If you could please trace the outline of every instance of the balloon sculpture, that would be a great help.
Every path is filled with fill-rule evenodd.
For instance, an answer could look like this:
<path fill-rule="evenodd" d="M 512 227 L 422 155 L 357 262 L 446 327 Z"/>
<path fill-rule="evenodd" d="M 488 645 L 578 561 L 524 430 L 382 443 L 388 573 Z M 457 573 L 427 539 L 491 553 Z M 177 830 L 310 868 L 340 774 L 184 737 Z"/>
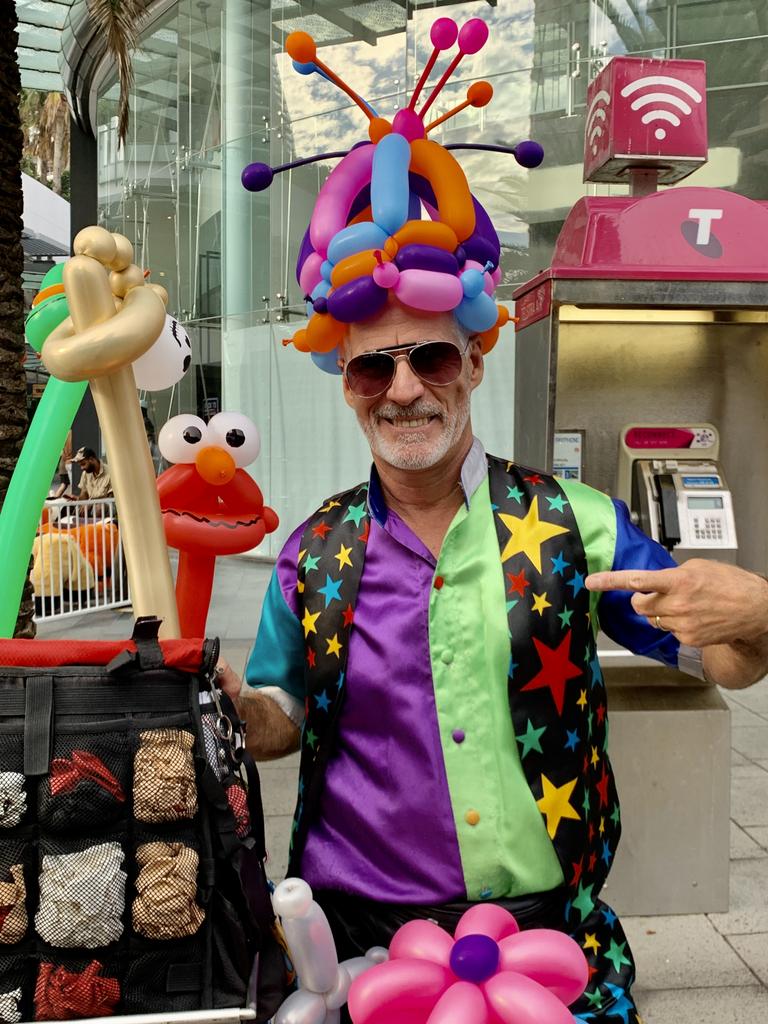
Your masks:
<path fill-rule="evenodd" d="M 281 920 L 293 963 L 301 986 L 285 1000 L 274 1018 L 275 1024 L 337 1024 L 340 1019 L 339 1009 L 345 1004 L 350 986 L 355 979 L 387 958 L 387 950 L 381 947 L 374 947 L 366 952 L 365 956 L 352 958 L 339 964 L 334 940 L 325 914 L 312 897 L 312 891 L 305 881 L 291 877 L 280 883 L 273 894 L 273 908 Z"/>
<path fill-rule="evenodd" d="M 52 376 L 47 383 L 30 425 L 0 512 L 0 563 L 4 568 L 3 586 L 0 590 L 0 637 L 12 637 L 34 538 L 42 508 L 63 447 L 87 386 L 87 381 L 67 382 Z M 191 362 L 191 347 L 187 335 L 176 321 L 166 315 L 164 327 L 150 349 L 134 364 L 137 386 L 150 391 L 161 390 L 179 381 Z M 27 342 L 40 353 L 48 336 L 70 316 L 63 280 L 65 264 L 57 264 L 45 275 L 27 318 L 25 329 Z"/>
<path fill-rule="evenodd" d="M 408 922 L 394 935 L 389 950 L 389 959 L 355 980 L 349 992 L 349 1010 L 354 1024 L 548 1024 L 573 1024 L 574 1018 L 567 1008 L 584 992 L 589 976 L 587 961 L 577 943 L 560 931 L 541 929 L 520 932 L 514 917 L 498 905 L 486 903 L 474 905 L 460 919 L 454 938 L 432 922 L 421 920 Z"/>
<path fill-rule="evenodd" d="M 169 420 L 161 429 L 158 440 L 161 453 L 170 462 L 176 463 L 159 477 L 157 483 L 166 538 L 169 546 L 180 550 L 176 587 L 176 595 L 182 637 L 204 636 L 214 577 L 216 556 L 236 554 L 252 549 L 277 528 L 278 518 L 274 511 L 264 504 L 262 492 L 244 468 L 257 458 L 260 448 L 259 432 L 252 421 L 239 413 L 218 413 L 207 423 L 193 415 L 180 415 Z"/>
<path fill-rule="evenodd" d="M 290 33 L 285 47 L 300 74 L 318 73 L 348 94 L 369 119 L 369 141 L 361 141 L 343 156 L 321 189 L 297 261 L 297 279 L 306 296 L 309 324 L 290 339 L 298 350 L 311 352 L 314 363 L 328 372 L 338 373 L 338 347 L 348 324 L 375 315 L 393 294 L 404 305 L 426 311 L 452 311 L 465 330 L 481 336 L 484 353 L 490 352 L 510 314 L 495 303 L 494 292 L 501 278 L 499 238 L 485 209 L 471 193 L 462 168 L 446 148 L 426 136 L 439 125 L 468 106 L 483 107 L 492 99 L 493 89 L 489 82 L 476 82 L 467 90 L 466 101 L 428 123 L 426 114 L 461 60 L 483 48 L 490 32 L 485 21 L 473 17 L 459 29 L 453 18 L 438 18 L 431 27 L 432 52 L 407 107 L 398 111 L 391 122 L 380 116 L 318 57 L 315 41 L 305 32 Z M 313 157 L 274 168 L 262 163 L 249 164 L 242 173 L 243 186 L 254 192 L 268 187 L 276 173 L 322 158 Z M 542 146 L 528 140 L 513 148 L 476 145 L 456 147 L 511 152 L 522 166 L 536 167 L 543 158 Z M 457 43 L 458 51 L 417 113 L 418 97 L 439 55 Z"/>

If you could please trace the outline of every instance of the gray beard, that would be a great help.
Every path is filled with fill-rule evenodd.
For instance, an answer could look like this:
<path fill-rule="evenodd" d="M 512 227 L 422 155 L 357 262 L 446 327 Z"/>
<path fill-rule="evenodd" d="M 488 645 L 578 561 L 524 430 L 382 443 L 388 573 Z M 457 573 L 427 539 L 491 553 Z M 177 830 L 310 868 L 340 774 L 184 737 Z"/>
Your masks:
<path fill-rule="evenodd" d="M 421 470 L 431 468 L 440 462 L 461 437 L 470 418 L 470 393 L 468 390 L 459 400 L 453 413 L 446 415 L 442 408 L 422 399 L 405 408 L 390 402 L 379 408 L 374 416 L 359 421 L 373 453 L 394 468 L 405 470 Z M 442 424 L 441 434 L 428 448 L 424 432 L 419 428 L 407 428 L 403 430 L 403 436 L 395 442 L 383 437 L 379 425 L 380 419 L 389 418 L 418 419 L 427 416 L 439 416 Z"/>

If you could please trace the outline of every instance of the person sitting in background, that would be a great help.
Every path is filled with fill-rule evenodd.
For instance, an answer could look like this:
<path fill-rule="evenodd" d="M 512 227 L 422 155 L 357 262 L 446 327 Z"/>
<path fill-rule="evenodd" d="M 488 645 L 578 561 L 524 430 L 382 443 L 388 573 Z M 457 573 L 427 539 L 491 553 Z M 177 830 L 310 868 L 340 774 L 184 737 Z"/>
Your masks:
<path fill-rule="evenodd" d="M 81 467 L 81 475 L 79 483 L 79 493 L 74 500 L 95 500 L 114 497 L 109 469 L 106 463 L 98 458 L 94 450 L 88 447 L 81 447 L 72 459 Z"/>

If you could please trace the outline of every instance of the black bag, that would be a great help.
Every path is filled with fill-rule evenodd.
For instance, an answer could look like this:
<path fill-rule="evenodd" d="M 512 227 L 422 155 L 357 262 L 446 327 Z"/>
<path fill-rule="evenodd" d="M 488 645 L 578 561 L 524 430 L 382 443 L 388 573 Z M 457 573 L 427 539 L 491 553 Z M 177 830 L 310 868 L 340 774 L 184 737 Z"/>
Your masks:
<path fill-rule="evenodd" d="M 232 702 L 215 688 L 218 641 L 157 641 L 158 620 L 139 620 L 132 642 L 0 641 L 0 1022 L 54 1020 L 228 1007 L 255 1008 L 260 1024 L 272 1016 L 285 995 L 286 973 L 264 870 L 265 840 L 258 774 L 244 747 L 242 727 Z"/>

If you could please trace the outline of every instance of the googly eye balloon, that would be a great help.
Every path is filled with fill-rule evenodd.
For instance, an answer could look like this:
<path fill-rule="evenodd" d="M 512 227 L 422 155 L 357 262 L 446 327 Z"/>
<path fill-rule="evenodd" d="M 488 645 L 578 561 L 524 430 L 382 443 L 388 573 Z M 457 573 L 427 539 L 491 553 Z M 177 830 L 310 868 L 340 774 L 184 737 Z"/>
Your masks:
<path fill-rule="evenodd" d="M 231 455 L 238 467 L 244 467 L 255 461 L 260 452 L 260 434 L 255 424 L 245 414 L 230 412 L 223 412 L 214 416 L 208 423 L 209 443 L 219 445 Z"/>
<path fill-rule="evenodd" d="M 137 388 L 149 391 L 160 391 L 171 387 L 180 381 L 191 364 L 191 342 L 184 328 L 172 316 L 166 316 L 165 325 L 159 337 L 149 350 L 132 364 Z"/>
<path fill-rule="evenodd" d="M 200 418 L 191 414 L 182 414 L 167 421 L 161 428 L 158 438 L 158 445 L 163 456 L 167 461 L 175 464 L 194 462 L 199 451 L 211 443 L 208 425 Z"/>

